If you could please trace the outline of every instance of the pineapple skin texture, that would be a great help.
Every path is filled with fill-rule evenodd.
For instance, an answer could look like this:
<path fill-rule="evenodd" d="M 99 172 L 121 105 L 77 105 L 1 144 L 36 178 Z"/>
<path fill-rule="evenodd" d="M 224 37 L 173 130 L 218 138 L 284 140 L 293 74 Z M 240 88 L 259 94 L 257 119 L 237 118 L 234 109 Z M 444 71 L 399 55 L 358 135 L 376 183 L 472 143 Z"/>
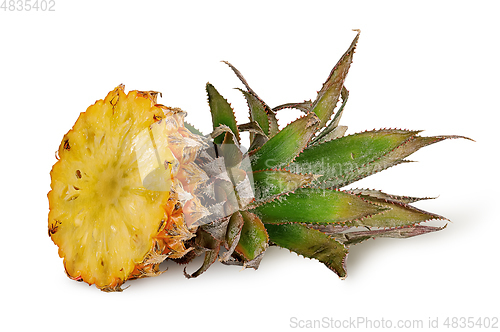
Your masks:
<path fill-rule="evenodd" d="M 160 263 L 167 258 L 180 258 L 187 253 L 184 242 L 194 236 L 192 226 L 190 230 L 186 223 L 192 224 L 204 212 L 192 207 L 199 206 L 193 193 L 202 183 L 204 176 L 186 177 L 186 171 L 203 172 L 196 168 L 193 162 L 202 145 L 197 137 L 184 128 L 183 119 L 185 115 L 183 111 L 156 104 L 156 92 L 131 91 L 125 95 L 124 86 L 120 85 L 108 94 L 104 100 L 99 100 L 80 115 L 73 128 L 64 136 L 58 151 L 58 159 L 51 171 L 51 190 L 48 194 L 50 212 L 48 218 L 49 236 L 58 247 L 67 275 L 72 279 L 95 285 L 103 291 L 120 291 L 125 280 L 158 275 Z M 149 182 L 163 183 L 163 188 L 145 188 L 144 170 L 156 163 L 157 168 L 150 172 Z M 141 145 L 140 137 L 151 137 L 152 147 Z M 152 137 L 155 132 L 160 131 L 161 137 Z M 150 159 L 156 155 L 158 160 Z"/>

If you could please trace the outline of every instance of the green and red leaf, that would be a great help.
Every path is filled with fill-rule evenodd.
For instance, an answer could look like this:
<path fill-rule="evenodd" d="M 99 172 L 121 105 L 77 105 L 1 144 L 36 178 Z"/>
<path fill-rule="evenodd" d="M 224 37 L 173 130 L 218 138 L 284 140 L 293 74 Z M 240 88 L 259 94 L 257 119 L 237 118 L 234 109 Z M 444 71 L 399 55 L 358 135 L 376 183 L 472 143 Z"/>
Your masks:
<path fill-rule="evenodd" d="M 325 181 L 324 185 L 328 187 L 340 188 L 366 177 L 391 167 L 408 161 L 404 159 L 421 148 L 447 139 L 455 139 L 459 138 L 470 139 L 466 137 L 453 135 L 447 136 L 439 136 L 425 137 L 417 136 L 411 137 L 408 141 L 404 142 L 396 148 L 380 157 L 373 160 L 358 167 L 353 167 L 351 170 L 349 167 L 345 168 L 335 177 Z"/>
<path fill-rule="evenodd" d="M 242 92 L 247 101 L 249 109 L 249 116 L 250 122 L 254 121 L 258 123 L 265 135 L 270 136 L 270 125 L 268 117 L 268 112 L 266 112 L 266 105 L 262 103 L 259 99 L 249 92 L 241 89 L 237 89 Z"/>
<path fill-rule="evenodd" d="M 244 220 L 240 212 L 236 211 L 230 218 L 227 227 L 225 242 L 227 246 L 227 250 L 223 255 L 221 259 L 222 262 L 227 262 L 233 253 L 237 246 L 240 238 L 242 229 L 244 224 Z"/>
<path fill-rule="evenodd" d="M 285 109 L 297 109 L 307 114 L 311 111 L 312 103 L 311 99 L 307 101 L 305 101 L 297 103 L 288 103 L 277 106 L 272 109 L 275 112 Z"/>
<path fill-rule="evenodd" d="M 239 239 L 238 245 L 236 246 L 235 251 L 242 256 L 243 256 L 246 261 L 251 261 L 255 259 L 263 253 L 264 253 L 268 246 L 269 237 L 265 227 L 258 216 L 247 211 L 240 211 L 243 218 L 244 222 Z"/>
<path fill-rule="evenodd" d="M 255 190 L 255 199 L 258 201 L 264 201 L 269 200 L 293 191 L 310 183 L 318 177 L 311 174 L 300 174 L 294 173 L 284 170 L 263 170 L 261 171 L 257 171 L 253 173 L 253 177 Z"/>
<path fill-rule="evenodd" d="M 316 113 L 320 120 L 320 127 L 325 126 L 333 114 L 342 90 L 343 85 L 352 61 L 356 45 L 360 36 L 359 29 L 357 34 L 350 46 L 332 70 L 328 78 L 318 93 L 317 99 L 312 103 L 312 111 Z"/>
<path fill-rule="evenodd" d="M 328 123 L 327 127 L 322 130 L 311 142 L 311 144 L 322 143 L 334 139 L 338 138 L 343 136 L 348 127 L 344 126 L 338 126 L 344 109 L 348 99 L 349 93 L 347 89 L 343 85 L 341 93 L 342 100 L 342 104 L 338 111 L 336 112 L 334 117 L 331 122 Z"/>
<path fill-rule="evenodd" d="M 368 131 L 343 137 L 320 144 L 310 146 L 301 153 L 293 162 L 288 169 L 295 172 L 307 172 L 322 175 L 321 181 L 328 181 L 328 185 L 338 187 L 337 184 L 344 182 L 347 175 L 352 177 L 352 173 L 364 174 L 362 170 L 366 169 L 366 175 L 372 174 L 368 167 L 375 161 L 380 160 L 409 140 L 419 132 L 414 131 L 391 129 L 383 129 L 375 131 Z"/>
<path fill-rule="evenodd" d="M 214 130 L 220 126 L 220 125 L 224 125 L 230 128 L 232 133 L 236 136 L 238 143 L 240 139 L 235 117 L 233 110 L 229 103 L 219 93 L 211 83 L 207 83 L 206 88 L 208 96 L 208 100 L 212 116 L 213 128 Z M 217 144 L 221 144 L 224 139 L 224 135 L 220 135 L 214 138 L 214 142 Z"/>
<path fill-rule="evenodd" d="M 390 228 L 406 226 L 411 226 L 423 222 L 431 220 L 447 220 L 445 217 L 419 209 L 403 202 L 388 198 L 381 198 L 370 195 L 366 192 L 359 195 L 364 199 L 387 209 L 382 213 L 368 217 L 361 221 L 355 226 L 361 226 L 385 228 Z"/>
<path fill-rule="evenodd" d="M 309 113 L 291 123 L 270 139 L 259 149 L 252 151 L 250 157 L 253 171 L 268 169 L 279 168 L 286 166 L 293 161 L 298 154 L 302 151 L 307 144 L 318 127 L 319 123 L 317 116 L 313 113 Z"/>
<path fill-rule="evenodd" d="M 362 189 L 356 188 L 358 189 L 349 189 L 349 192 L 356 195 L 366 196 L 370 196 L 376 198 L 395 201 L 407 204 L 412 203 L 423 200 L 435 199 L 435 197 L 415 197 L 398 195 L 394 195 L 388 194 L 379 190 L 369 189 Z"/>
<path fill-rule="evenodd" d="M 264 129 L 263 125 L 260 121 L 264 122 L 263 114 L 261 107 L 265 112 L 267 117 L 268 123 L 268 131 L 267 135 L 271 137 L 275 135 L 279 130 L 277 119 L 275 113 L 255 92 L 250 86 L 239 70 L 234 67 L 233 65 L 226 61 L 222 61 L 229 66 L 247 89 L 248 94 L 244 94 L 245 96 L 250 98 L 250 102 L 248 98 L 247 99 L 250 109 L 250 121 L 258 121 L 262 128 Z M 255 116 L 260 119 L 258 120 L 252 116 Z M 253 110 L 257 113 L 252 114 Z"/>
<path fill-rule="evenodd" d="M 340 224 L 357 221 L 383 212 L 386 208 L 369 202 L 358 197 L 342 191 L 334 190 L 311 188 L 301 188 L 288 195 L 282 196 L 272 201 L 259 206 L 251 210 L 262 219 L 263 223 L 268 224 L 300 223 L 313 224 Z"/>

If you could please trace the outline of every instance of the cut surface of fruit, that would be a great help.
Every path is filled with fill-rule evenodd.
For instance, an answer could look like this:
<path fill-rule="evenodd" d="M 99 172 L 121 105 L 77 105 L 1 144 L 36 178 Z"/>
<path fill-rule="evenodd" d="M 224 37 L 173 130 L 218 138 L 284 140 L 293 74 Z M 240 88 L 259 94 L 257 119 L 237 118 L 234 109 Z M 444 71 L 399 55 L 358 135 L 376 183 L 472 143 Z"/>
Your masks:
<path fill-rule="evenodd" d="M 59 247 L 59 255 L 63 258 L 66 271 L 71 278 L 84 281 L 106 290 L 117 290 L 124 281 L 130 278 L 133 271 L 150 264 L 157 265 L 162 262 L 152 262 L 151 257 L 155 254 L 164 257 L 174 252 L 181 257 L 185 250 L 181 241 L 190 238 L 190 233 L 185 226 L 181 206 L 194 197 L 185 191 L 181 181 L 175 177 L 183 167 L 189 167 L 190 151 L 197 144 L 184 144 L 186 140 L 179 130 L 183 123 L 183 112 L 156 104 L 156 94 L 135 91 L 125 94 L 123 86 L 119 86 L 104 99 L 97 102 L 82 113 L 72 129 L 65 135 L 58 152 L 60 158 L 51 171 L 51 190 L 48 195 L 50 211 L 49 216 L 49 235 Z M 166 226 L 183 230 L 178 238 L 166 235 Z M 177 157 L 170 149 L 176 149 Z"/>

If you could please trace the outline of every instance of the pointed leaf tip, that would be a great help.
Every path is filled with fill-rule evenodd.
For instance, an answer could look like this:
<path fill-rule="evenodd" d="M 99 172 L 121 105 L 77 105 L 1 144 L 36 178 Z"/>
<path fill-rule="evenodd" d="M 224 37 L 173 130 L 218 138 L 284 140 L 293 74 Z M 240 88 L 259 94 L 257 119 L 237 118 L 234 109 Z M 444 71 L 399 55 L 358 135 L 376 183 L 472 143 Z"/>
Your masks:
<path fill-rule="evenodd" d="M 324 176 L 319 180 L 327 187 L 340 187 L 339 184 L 350 183 L 352 179 L 356 178 L 359 176 L 372 174 L 374 169 L 374 163 L 379 162 L 381 167 L 387 165 L 384 162 L 383 157 L 403 144 L 416 135 L 419 131 L 412 131 L 392 129 L 381 129 L 383 130 L 369 131 L 342 137 L 319 144 L 314 144 L 310 146 L 301 153 L 287 169 L 289 169 L 294 172 L 310 172 L 314 174 L 321 174 Z"/>
<path fill-rule="evenodd" d="M 222 62 L 229 66 L 231 69 L 240 80 L 243 84 L 249 93 L 254 95 L 254 96 L 260 100 L 260 99 L 257 95 L 251 88 L 248 83 L 239 70 L 230 63 L 228 61 L 224 61 L 224 60 L 220 62 Z"/>
<path fill-rule="evenodd" d="M 317 97 L 312 106 L 312 110 L 317 114 L 321 122 L 321 127 L 325 126 L 330 119 L 333 113 L 342 90 L 343 85 L 353 59 L 354 51 L 359 38 L 360 33 L 359 29 L 358 32 L 350 46 L 329 74 L 329 76 L 319 92 Z"/>
<path fill-rule="evenodd" d="M 419 209 L 404 202 L 407 201 L 416 201 L 415 198 L 408 197 L 404 197 L 400 200 L 397 200 L 400 196 L 389 195 L 378 192 L 364 191 L 359 194 L 363 199 L 388 209 L 379 214 L 371 216 L 359 222 L 358 226 L 376 227 L 383 228 L 406 227 L 432 220 L 449 220 L 442 216 Z"/>
<path fill-rule="evenodd" d="M 248 103 L 250 110 L 250 121 L 257 121 L 266 134 L 271 137 L 275 135 L 279 130 L 278 124 L 275 112 L 262 100 L 250 86 L 239 70 L 235 68 L 232 64 L 226 61 L 221 61 L 230 67 L 243 84 L 247 90 L 247 94 L 244 93 Z M 262 109 L 265 111 L 267 119 L 268 125 L 264 124 L 265 121 L 262 113 Z"/>
<path fill-rule="evenodd" d="M 236 136 L 238 143 L 240 139 L 235 117 L 233 110 L 229 103 L 219 93 L 211 83 L 207 83 L 206 88 L 208 96 L 208 100 L 212 117 L 213 126 L 214 130 L 221 125 L 224 125 L 230 128 L 232 133 Z M 221 144 L 224 139 L 224 135 L 219 135 L 213 140 L 217 144 Z"/>
<path fill-rule="evenodd" d="M 267 112 L 266 111 L 266 106 L 254 95 L 242 89 L 238 89 L 244 96 L 247 101 L 247 104 L 249 108 L 249 117 L 251 122 L 256 121 L 266 136 L 270 136 L 270 125 Z M 251 141 L 253 141 L 253 136 L 251 133 Z"/>
<path fill-rule="evenodd" d="M 205 255 L 203 263 L 201 267 L 193 273 L 189 275 L 186 271 L 186 268 L 184 268 L 184 274 L 186 278 L 195 278 L 204 273 L 217 259 L 220 248 L 221 242 L 214 238 L 211 234 L 204 230 L 198 229 L 195 240 L 195 246 L 200 253 L 205 252 Z"/>

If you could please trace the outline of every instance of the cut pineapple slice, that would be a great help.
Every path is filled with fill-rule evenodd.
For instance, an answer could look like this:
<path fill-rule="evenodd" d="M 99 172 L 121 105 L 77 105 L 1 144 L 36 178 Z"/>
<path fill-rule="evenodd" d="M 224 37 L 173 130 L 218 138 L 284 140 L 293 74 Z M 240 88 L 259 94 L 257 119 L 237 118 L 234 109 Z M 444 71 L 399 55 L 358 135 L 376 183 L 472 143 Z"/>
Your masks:
<path fill-rule="evenodd" d="M 156 94 L 132 91 L 126 96 L 123 86 L 119 86 L 104 99 L 97 102 L 82 113 L 72 129 L 65 136 L 59 149 L 60 160 L 55 164 L 51 172 L 51 190 L 48 195 L 50 208 L 49 219 L 49 234 L 59 249 L 59 255 L 63 258 L 66 271 L 71 278 L 84 281 L 105 290 L 119 290 L 122 283 L 128 279 L 148 275 L 157 270 L 157 265 L 171 253 L 180 258 L 186 251 L 182 242 L 192 236 L 184 222 L 184 215 L 179 208 L 178 192 L 183 189 L 173 184 L 180 180 L 174 179 L 182 165 L 179 161 L 192 154 L 192 144 L 186 144 L 188 152 L 184 152 L 179 128 L 183 127 L 183 115 L 180 110 L 174 110 L 156 104 Z M 168 140 L 169 135 L 180 136 L 181 140 L 175 142 L 177 157 L 172 153 Z M 178 233 L 171 235 L 167 227 L 174 227 Z"/>

